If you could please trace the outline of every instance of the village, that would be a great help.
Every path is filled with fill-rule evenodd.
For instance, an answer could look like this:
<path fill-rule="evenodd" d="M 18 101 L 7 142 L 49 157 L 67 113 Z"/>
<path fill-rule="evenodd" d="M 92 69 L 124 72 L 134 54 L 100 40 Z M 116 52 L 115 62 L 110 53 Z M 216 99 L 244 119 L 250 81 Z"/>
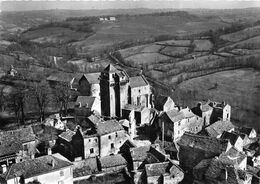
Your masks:
<path fill-rule="evenodd" d="M 246 184 L 253 184 L 260 183 L 260 147 L 258 134 L 254 128 L 246 127 L 237 127 L 231 120 L 231 106 L 224 102 L 217 102 L 209 100 L 205 102 L 199 102 L 196 107 L 182 107 L 177 104 L 168 96 L 159 95 L 155 97 L 151 90 L 151 86 L 146 78 L 142 73 L 130 77 L 126 71 L 117 65 L 109 64 L 100 72 L 83 74 L 77 81 L 77 87 L 73 87 L 74 79 L 68 82 L 69 90 L 77 91 L 79 95 L 75 99 L 72 106 L 70 115 L 64 116 L 58 113 L 52 114 L 38 123 L 24 125 L 16 129 L 0 131 L 0 184 L 23 184 L 27 183 L 58 184 L 102 183 L 171 184 L 184 183 L 195 184 L 227 183 Z M 8 75 L 15 76 L 17 72 L 12 66 Z M 51 85 L 58 85 L 50 77 L 48 80 Z"/>

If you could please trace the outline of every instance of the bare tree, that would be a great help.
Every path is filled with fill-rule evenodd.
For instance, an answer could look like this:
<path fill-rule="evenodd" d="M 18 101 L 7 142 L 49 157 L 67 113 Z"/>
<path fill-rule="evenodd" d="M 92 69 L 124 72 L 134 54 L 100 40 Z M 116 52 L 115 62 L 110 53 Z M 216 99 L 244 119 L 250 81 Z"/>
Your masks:
<path fill-rule="evenodd" d="M 59 84 L 55 87 L 54 91 L 55 99 L 56 102 L 59 106 L 59 110 L 61 115 L 62 115 L 62 111 L 66 117 L 67 113 L 68 113 L 68 104 L 71 97 L 71 90 L 69 84 L 65 83 L 61 83 L 63 84 Z"/>
<path fill-rule="evenodd" d="M 49 103 L 50 103 L 51 97 L 51 90 L 47 81 L 42 81 L 39 83 L 35 83 L 32 88 L 32 98 L 33 96 L 36 100 L 38 107 L 40 118 L 41 122 L 44 119 L 45 115 L 46 108 Z"/>

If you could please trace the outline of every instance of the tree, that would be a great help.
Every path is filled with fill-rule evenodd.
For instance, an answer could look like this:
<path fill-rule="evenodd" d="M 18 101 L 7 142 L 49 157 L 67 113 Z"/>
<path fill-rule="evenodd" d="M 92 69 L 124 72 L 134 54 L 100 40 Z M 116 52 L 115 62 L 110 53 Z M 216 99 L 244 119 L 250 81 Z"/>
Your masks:
<path fill-rule="evenodd" d="M 62 84 L 59 84 L 55 87 L 54 92 L 55 100 L 58 105 L 59 105 L 60 113 L 62 116 L 62 111 L 66 117 L 67 113 L 68 107 L 68 104 L 71 96 L 71 92 L 69 84 L 65 83 L 60 83 Z"/>
<path fill-rule="evenodd" d="M 47 106 L 50 102 L 51 98 L 51 90 L 49 84 L 48 85 L 47 81 L 42 81 L 39 83 L 34 83 L 34 84 L 31 91 L 32 93 L 32 98 L 33 96 L 36 100 L 38 107 L 40 119 L 42 121 L 44 119 L 45 115 L 45 111 Z"/>

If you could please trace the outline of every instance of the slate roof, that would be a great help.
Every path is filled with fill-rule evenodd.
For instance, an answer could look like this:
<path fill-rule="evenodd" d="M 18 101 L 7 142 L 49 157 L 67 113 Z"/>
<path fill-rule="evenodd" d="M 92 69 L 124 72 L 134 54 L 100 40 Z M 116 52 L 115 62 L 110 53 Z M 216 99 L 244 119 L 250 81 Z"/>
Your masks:
<path fill-rule="evenodd" d="M 237 140 L 240 136 L 234 133 L 229 133 L 231 132 L 224 131 L 220 138 L 223 139 L 229 140 L 232 145 L 234 145 L 235 144 Z"/>
<path fill-rule="evenodd" d="M 60 131 L 55 128 L 51 126 L 46 126 L 42 124 L 38 124 L 40 125 L 33 125 L 32 127 L 33 131 L 36 136 L 37 139 L 41 141 L 47 141 L 56 140 L 58 137 L 58 135 Z"/>
<path fill-rule="evenodd" d="M 183 116 L 186 118 L 190 118 L 196 115 L 187 107 L 187 108 L 182 109 L 181 108 L 180 113 L 183 113 Z"/>
<path fill-rule="evenodd" d="M 217 136 L 222 134 L 225 131 L 229 131 L 234 128 L 236 127 L 229 121 L 220 121 L 222 120 L 218 121 L 212 124 L 205 128 L 206 131 L 209 136 L 213 137 L 217 137 Z"/>
<path fill-rule="evenodd" d="M 126 104 L 123 108 L 125 110 L 129 110 L 129 111 L 133 110 L 139 112 L 143 111 L 146 107 L 144 106 L 130 104 Z"/>
<path fill-rule="evenodd" d="M 95 156 L 94 158 L 90 158 L 76 162 L 73 162 L 74 165 L 73 170 L 73 175 L 74 179 L 76 177 L 86 176 L 94 174 L 99 173 L 97 159 Z"/>
<path fill-rule="evenodd" d="M 23 147 L 21 143 L 19 142 L 11 142 L 7 141 L 9 142 L 5 142 L 0 145 L 0 157 L 11 155 L 18 153 L 19 151 L 23 149 Z"/>
<path fill-rule="evenodd" d="M 35 135 L 31 126 L 28 127 L 22 128 L 21 128 L 14 130 L 4 131 L 0 132 L 0 142 L 18 141 L 22 143 L 26 143 L 28 142 L 35 141 Z"/>
<path fill-rule="evenodd" d="M 100 158 L 101 168 L 107 168 L 119 166 L 126 165 L 127 163 L 127 162 L 121 154 L 115 154 L 117 155 L 113 155 L 102 157 Z"/>
<path fill-rule="evenodd" d="M 26 180 L 26 178 L 30 178 L 36 176 L 41 175 L 62 169 L 74 165 L 59 154 L 55 154 L 53 155 L 48 155 L 40 157 L 33 159 L 27 160 L 11 165 L 7 172 L 2 175 L 6 180 L 12 179 L 18 176 L 23 176 Z M 54 163 L 53 165 L 51 164 Z"/>
<path fill-rule="evenodd" d="M 164 113 L 164 114 L 168 116 L 169 119 L 173 122 L 177 122 L 185 118 L 184 113 L 181 112 L 177 110 L 173 109 L 173 110 L 168 111 Z"/>
<path fill-rule="evenodd" d="M 99 135 L 103 135 L 118 131 L 123 130 L 124 130 L 122 126 L 122 124 L 121 126 L 117 120 L 106 120 L 108 121 L 101 122 L 96 125 L 96 128 L 97 132 Z"/>
<path fill-rule="evenodd" d="M 206 112 L 212 110 L 213 109 L 207 102 L 206 104 L 202 104 L 201 106 L 201 110 L 202 112 Z"/>
<path fill-rule="evenodd" d="M 150 146 L 142 146 L 138 147 L 135 147 L 130 149 L 131 154 L 133 162 L 134 161 L 141 161 L 145 160 L 150 149 Z"/>
<path fill-rule="evenodd" d="M 52 73 L 49 77 L 48 76 L 46 80 L 48 81 L 63 82 L 69 83 L 74 79 L 75 75 L 76 74 L 71 73 L 59 72 L 56 72 Z"/>
<path fill-rule="evenodd" d="M 59 136 L 61 138 L 69 142 L 72 141 L 73 136 L 76 134 L 75 132 L 69 129 L 65 130 L 67 131 L 61 133 Z"/>
<path fill-rule="evenodd" d="M 118 71 L 113 64 L 109 64 L 104 70 L 104 72 L 113 73 Z"/>
<path fill-rule="evenodd" d="M 249 136 L 250 134 L 253 130 L 253 128 L 245 127 L 241 127 L 239 130 L 240 132 L 245 134 Z"/>
<path fill-rule="evenodd" d="M 81 103 L 82 108 L 84 106 L 88 108 L 91 108 L 93 105 L 96 99 L 96 97 L 90 96 L 78 96 L 76 101 L 76 105 L 79 105 Z"/>
<path fill-rule="evenodd" d="M 167 100 L 171 98 L 168 96 L 160 95 L 158 96 L 157 97 L 155 101 L 155 105 L 154 103 L 156 109 L 161 110 L 163 109 L 163 107 L 167 101 Z"/>
<path fill-rule="evenodd" d="M 228 140 L 218 139 L 214 137 L 202 136 L 186 132 L 185 132 L 183 136 L 180 139 L 177 144 L 181 146 L 190 147 L 195 149 L 204 150 L 204 151 L 218 154 L 223 153 L 221 152 L 226 151 L 228 144 Z"/>
<path fill-rule="evenodd" d="M 88 120 L 94 124 L 97 124 L 103 121 L 99 116 L 93 115 L 89 115 L 91 116 L 87 117 Z"/>
<path fill-rule="evenodd" d="M 141 76 L 137 76 L 131 77 L 129 79 L 129 84 L 131 88 L 141 87 L 149 85 L 148 81 L 147 81 L 143 75 L 139 75 Z"/>
<path fill-rule="evenodd" d="M 146 164 L 145 167 L 146 175 L 149 177 L 155 176 L 159 176 L 168 172 L 169 172 L 169 162 L 164 162 L 160 163 Z"/>
<path fill-rule="evenodd" d="M 99 84 L 100 80 L 99 82 L 100 72 L 96 73 L 88 73 L 83 75 L 82 78 L 84 76 L 88 81 L 90 84 Z"/>

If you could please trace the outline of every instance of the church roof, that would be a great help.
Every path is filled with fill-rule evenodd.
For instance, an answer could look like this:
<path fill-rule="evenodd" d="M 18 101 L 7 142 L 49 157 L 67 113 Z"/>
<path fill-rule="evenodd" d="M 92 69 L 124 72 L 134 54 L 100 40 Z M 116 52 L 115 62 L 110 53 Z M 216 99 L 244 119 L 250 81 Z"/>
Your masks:
<path fill-rule="evenodd" d="M 130 87 L 132 88 L 145 86 L 149 85 L 149 84 L 143 75 L 139 75 L 141 76 L 137 76 L 131 77 L 129 79 L 130 83 Z"/>
<path fill-rule="evenodd" d="M 113 64 L 109 64 L 104 70 L 104 72 L 106 72 L 113 73 L 118 71 L 114 66 Z"/>

